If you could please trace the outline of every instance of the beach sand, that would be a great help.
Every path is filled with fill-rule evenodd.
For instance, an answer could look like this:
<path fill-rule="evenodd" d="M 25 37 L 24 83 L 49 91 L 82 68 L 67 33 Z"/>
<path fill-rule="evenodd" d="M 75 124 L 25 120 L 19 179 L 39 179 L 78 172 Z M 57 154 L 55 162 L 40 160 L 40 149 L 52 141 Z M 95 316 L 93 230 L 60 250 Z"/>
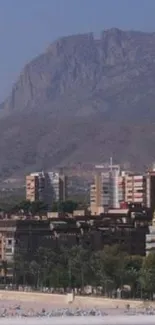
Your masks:
<path fill-rule="evenodd" d="M 116 300 L 112 299 L 100 298 L 86 297 L 76 296 L 73 302 L 69 304 L 67 301 L 67 296 L 65 295 L 48 294 L 42 293 L 23 292 L 5 291 L 0 291 L 0 313 L 2 314 L 6 308 L 8 315 L 13 315 L 18 306 L 19 308 L 19 314 L 24 312 L 26 313 L 34 313 L 41 312 L 43 308 L 48 312 L 54 309 L 63 308 L 70 308 L 74 309 L 78 308 L 85 309 L 96 308 L 101 309 L 106 313 L 110 315 L 116 314 L 118 315 L 123 314 L 127 309 L 127 304 L 129 304 L 131 309 L 135 311 L 140 309 L 144 309 L 145 305 L 143 302 L 139 301 Z"/>

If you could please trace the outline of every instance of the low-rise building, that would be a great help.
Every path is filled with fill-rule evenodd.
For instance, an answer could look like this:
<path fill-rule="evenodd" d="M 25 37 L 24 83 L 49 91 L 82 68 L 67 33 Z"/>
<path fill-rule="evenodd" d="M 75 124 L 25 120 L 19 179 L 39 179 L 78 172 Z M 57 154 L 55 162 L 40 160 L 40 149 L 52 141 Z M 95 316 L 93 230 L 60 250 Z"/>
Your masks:
<path fill-rule="evenodd" d="M 74 210 L 73 213 L 73 217 L 80 216 L 90 216 L 90 211 L 87 209 L 84 209 L 80 210 Z"/>

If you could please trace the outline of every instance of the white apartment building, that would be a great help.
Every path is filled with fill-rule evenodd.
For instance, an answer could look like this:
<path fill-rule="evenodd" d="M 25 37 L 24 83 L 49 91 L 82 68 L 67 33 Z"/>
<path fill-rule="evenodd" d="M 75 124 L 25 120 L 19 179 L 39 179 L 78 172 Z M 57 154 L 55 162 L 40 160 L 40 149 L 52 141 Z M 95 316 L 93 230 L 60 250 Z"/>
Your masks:
<path fill-rule="evenodd" d="M 107 208 L 119 208 L 120 206 L 120 201 L 122 201 L 123 197 L 124 190 L 123 189 L 123 183 L 122 178 L 120 175 L 120 167 L 119 165 L 115 165 L 109 164 L 111 165 L 101 166 L 97 166 L 95 175 L 94 184 L 91 185 L 90 192 L 90 207 L 92 214 L 97 214 L 102 212 Z"/>
<path fill-rule="evenodd" d="M 61 201 L 65 201 L 67 196 L 67 180 L 65 176 L 57 172 L 39 172 L 37 173 L 32 173 L 26 177 L 26 199 L 32 201 L 36 201 L 38 200 L 43 201 L 48 204 L 52 204 L 54 202 Z"/>
<path fill-rule="evenodd" d="M 51 194 L 52 196 L 52 200 L 55 202 L 61 201 L 65 201 L 67 197 L 67 177 L 57 172 L 47 172 L 45 178 L 46 176 L 46 186 L 47 190 L 46 195 L 47 200 L 50 201 L 51 199 Z"/>

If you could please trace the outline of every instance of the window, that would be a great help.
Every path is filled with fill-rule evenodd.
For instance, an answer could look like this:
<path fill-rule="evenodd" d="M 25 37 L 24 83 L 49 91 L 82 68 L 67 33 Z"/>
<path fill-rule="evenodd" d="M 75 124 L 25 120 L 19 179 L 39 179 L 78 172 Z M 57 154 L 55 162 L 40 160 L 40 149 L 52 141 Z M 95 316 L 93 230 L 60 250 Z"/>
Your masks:
<path fill-rule="evenodd" d="M 6 248 L 6 253 L 12 253 L 12 249 L 10 248 Z"/>

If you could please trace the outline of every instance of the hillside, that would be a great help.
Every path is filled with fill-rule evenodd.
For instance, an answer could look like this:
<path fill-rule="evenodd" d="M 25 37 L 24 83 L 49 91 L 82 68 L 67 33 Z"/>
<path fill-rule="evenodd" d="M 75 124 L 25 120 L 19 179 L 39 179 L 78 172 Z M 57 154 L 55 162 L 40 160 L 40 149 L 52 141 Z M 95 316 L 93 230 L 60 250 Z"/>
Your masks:
<path fill-rule="evenodd" d="M 100 162 L 108 159 L 111 154 L 117 161 L 124 162 L 128 161 L 134 166 L 143 167 L 155 159 L 154 149 L 155 145 L 155 33 L 146 33 L 129 31 L 125 32 L 114 28 L 102 33 L 100 39 L 95 39 L 92 34 L 74 35 L 60 39 L 49 46 L 45 52 L 26 65 L 14 86 L 10 95 L 0 107 L 1 114 L 0 125 L 0 176 L 2 177 L 35 169 L 48 168 L 55 166 L 66 165 L 77 162 Z"/>

